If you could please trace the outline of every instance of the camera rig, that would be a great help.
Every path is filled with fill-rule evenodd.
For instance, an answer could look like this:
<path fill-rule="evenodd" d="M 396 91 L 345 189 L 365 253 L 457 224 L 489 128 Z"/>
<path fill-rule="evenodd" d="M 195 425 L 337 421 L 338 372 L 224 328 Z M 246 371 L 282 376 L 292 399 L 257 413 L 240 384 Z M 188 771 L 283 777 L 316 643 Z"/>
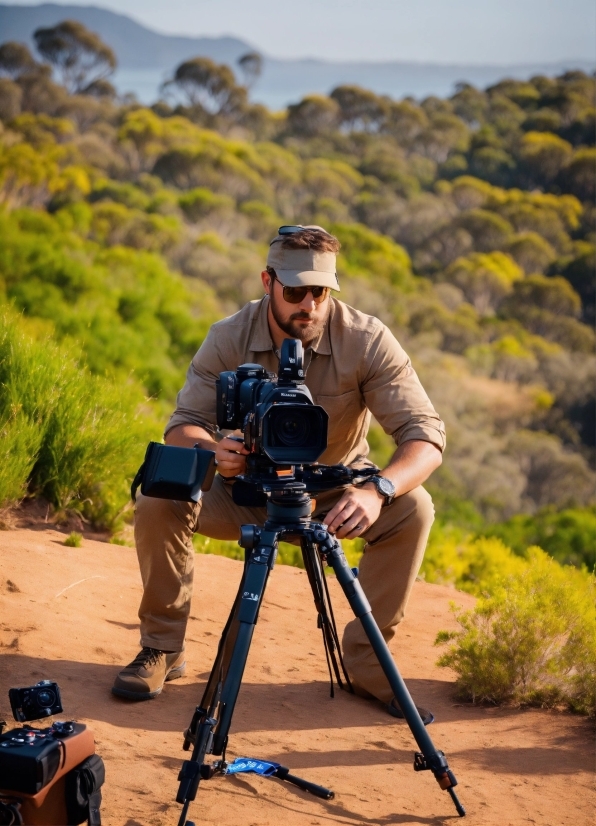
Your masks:
<path fill-rule="evenodd" d="M 313 494 L 360 484 L 379 470 L 370 464 L 360 467 L 315 464 L 327 447 L 327 413 L 315 404 L 304 382 L 301 342 L 287 339 L 282 347 L 277 379 L 260 365 L 249 364 L 221 373 L 217 383 L 217 425 L 222 430 L 242 430 L 244 444 L 249 451 L 245 473 L 233 480 L 232 497 L 237 505 L 266 508 L 264 525 L 241 525 L 239 543 L 245 550 L 245 564 L 239 588 L 219 643 L 218 651 L 201 700 L 184 735 L 183 749 L 193 754 L 182 764 L 176 801 L 183 804 L 178 826 L 195 826 L 186 816 L 202 780 L 237 771 L 226 759 L 229 731 L 267 581 L 276 559 L 279 541 L 286 540 L 300 545 L 317 612 L 333 690 L 333 675 L 339 687 L 353 691 L 344 664 L 323 566 L 331 567 L 354 613 L 358 617 L 420 751 L 414 757 L 414 771 L 431 770 L 441 789 L 448 791 L 460 817 L 466 814 L 453 788 L 458 784 L 442 751 L 437 752 L 380 631 L 354 569 L 349 566 L 341 546 L 324 523 L 312 521 Z M 213 452 L 154 444 L 153 457 L 138 473 L 132 491 L 140 482 L 145 495 L 198 502 L 200 488 L 208 491 L 213 477 Z M 323 799 L 334 798 L 332 791 L 292 775 L 287 767 L 245 758 L 244 765 L 264 767 L 262 773 L 291 783 Z M 221 759 L 207 764 L 207 754 Z M 184 452 L 189 459 L 179 463 Z M 186 469 L 177 474 L 178 466 Z"/>
<path fill-rule="evenodd" d="M 339 688 L 353 689 L 344 666 L 323 565 L 331 567 L 354 613 L 360 620 L 407 723 L 420 749 L 414 756 L 414 771 L 431 770 L 441 788 L 448 791 L 460 816 L 465 816 L 465 811 L 454 790 L 458 782 L 449 767 L 444 753 L 436 750 L 372 614 L 370 605 L 357 578 L 357 570 L 350 568 L 339 542 L 329 533 L 325 524 L 311 521 L 312 507 L 311 493 L 339 488 L 364 481 L 379 470 L 373 466 L 357 470 L 340 465 L 296 468 L 274 480 L 270 474 L 256 476 L 249 474 L 240 481 L 247 484 L 251 495 L 255 492 L 264 497 L 267 517 L 263 526 L 245 525 L 241 526 L 239 543 L 245 550 L 245 566 L 235 601 L 220 640 L 217 655 L 201 700 L 184 735 L 183 750 L 192 749 L 192 757 L 184 762 L 178 778 L 180 783 L 176 800 L 183 805 L 178 826 L 195 826 L 186 818 L 191 801 L 195 799 L 201 780 L 208 780 L 216 774 L 228 774 L 235 769 L 225 760 L 229 731 L 252 639 L 269 574 L 275 564 L 279 540 L 299 542 L 317 613 L 333 688 L 333 672 Z M 264 763 L 272 767 L 268 775 L 291 783 L 323 799 L 333 799 L 333 791 L 292 775 L 287 767 Z M 213 763 L 205 762 L 208 754 L 221 758 Z"/>

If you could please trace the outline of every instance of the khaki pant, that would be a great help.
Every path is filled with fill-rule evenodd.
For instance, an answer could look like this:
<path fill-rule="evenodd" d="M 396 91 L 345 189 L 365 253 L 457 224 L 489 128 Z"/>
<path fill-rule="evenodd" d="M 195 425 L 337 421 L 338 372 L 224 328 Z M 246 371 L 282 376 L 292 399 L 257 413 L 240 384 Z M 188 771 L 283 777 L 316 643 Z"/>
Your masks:
<path fill-rule="evenodd" d="M 232 503 L 230 487 L 217 476 L 211 489 L 198 504 L 150 498 L 138 494 L 136 506 L 135 538 L 144 590 L 139 612 L 141 624 L 141 645 L 168 651 L 180 651 L 183 647 L 192 594 L 194 561 L 192 538 L 194 531 L 216 539 L 237 540 L 241 524 L 264 524 L 265 509 L 240 507 Z M 421 564 L 434 513 L 431 497 L 421 486 L 382 508 L 379 518 L 363 535 L 366 545 L 359 569 L 359 579 L 372 608 L 373 615 L 387 643 L 394 635 L 396 626 L 403 618 L 409 595 Z M 372 695 L 388 703 L 393 694 L 363 631 L 359 619 L 353 619 L 345 628 L 342 643 L 345 664 L 358 692 Z M 314 519 L 320 519 L 342 495 L 342 490 L 318 495 Z"/>

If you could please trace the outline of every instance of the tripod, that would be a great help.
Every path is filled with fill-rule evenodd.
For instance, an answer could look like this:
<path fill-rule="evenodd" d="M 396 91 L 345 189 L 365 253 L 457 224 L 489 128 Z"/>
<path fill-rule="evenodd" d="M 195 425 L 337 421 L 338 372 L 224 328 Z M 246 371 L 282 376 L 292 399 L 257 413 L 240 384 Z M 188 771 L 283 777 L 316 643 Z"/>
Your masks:
<path fill-rule="evenodd" d="M 414 771 L 432 770 L 441 789 L 448 791 L 460 816 L 466 814 L 454 790 L 457 782 L 447 763 L 444 753 L 436 750 L 371 612 L 371 608 L 354 571 L 350 568 L 339 542 L 319 523 L 311 522 L 312 500 L 305 483 L 295 481 L 272 489 L 266 503 L 267 519 L 263 527 L 242 525 L 239 543 L 245 550 L 246 561 L 240 586 L 220 641 L 217 655 L 201 701 L 184 736 L 184 751 L 193 747 L 191 759 L 184 761 L 178 779 L 180 783 L 176 800 L 183 805 L 178 826 L 195 826 L 186 819 L 190 803 L 195 799 L 201 781 L 226 771 L 225 755 L 231 722 L 268 577 L 275 563 L 279 541 L 285 539 L 299 541 L 318 613 L 330 674 L 332 667 L 339 686 L 344 687 L 340 667 L 347 685 L 351 689 L 349 678 L 344 669 L 322 562 L 332 567 L 355 615 L 359 619 L 391 687 L 397 702 L 420 750 L 414 757 Z M 333 799 L 334 792 L 290 774 L 287 768 L 278 765 L 273 775 L 324 799 Z M 222 759 L 212 764 L 204 763 L 207 753 Z M 337 476 L 333 483 L 321 484 L 318 489 L 338 487 Z"/>

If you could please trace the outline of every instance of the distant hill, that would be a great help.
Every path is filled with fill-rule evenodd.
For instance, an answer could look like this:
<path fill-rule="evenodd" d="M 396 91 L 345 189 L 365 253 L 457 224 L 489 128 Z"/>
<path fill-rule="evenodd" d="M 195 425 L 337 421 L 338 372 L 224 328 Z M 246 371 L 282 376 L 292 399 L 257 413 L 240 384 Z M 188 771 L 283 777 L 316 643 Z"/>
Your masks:
<path fill-rule="evenodd" d="M 115 50 L 120 67 L 127 69 L 170 69 L 186 58 L 200 54 L 205 55 L 219 62 L 232 63 L 251 48 L 247 43 L 232 37 L 189 37 L 164 35 L 145 27 L 129 17 L 95 6 L 62 5 L 48 3 L 34 6 L 0 5 L 0 37 L 2 41 L 11 40 L 26 42 L 33 48 L 32 32 L 38 27 L 54 25 L 64 19 L 76 19 L 95 32 Z"/>
<path fill-rule="evenodd" d="M 11 40 L 26 42 L 33 48 L 32 33 L 37 27 L 53 25 L 64 19 L 77 19 L 99 36 L 115 50 L 120 67 L 115 79 L 119 92 L 132 91 L 145 103 L 157 99 L 160 82 L 183 60 L 198 55 L 208 56 L 218 62 L 233 65 L 241 55 L 254 48 L 250 43 L 234 37 L 188 37 L 161 34 L 138 23 L 131 18 L 96 6 L 61 5 L 49 3 L 35 6 L 0 5 L 0 42 Z M 281 60 L 265 56 L 264 71 L 253 91 L 254 98 L 274 108 L 280 108 L 312 92 L 328 93 L 333 87 L 343 83 L 353 83 L 396 98 L 410 95 L 419 98 L 432 94 L 442 96 L 451 95 L 455 82 L 466 81 L 478 87 L 485 87 L 505 77 L 528 78 L 537 74 L 555 75 L 574 67 L 590 72 L 595 67 L 587 61 L 572 60 L 548 64 L 514 65 L 509 66 L 451 65 L 405 62 L 329 62 L 317 59 Z"/>

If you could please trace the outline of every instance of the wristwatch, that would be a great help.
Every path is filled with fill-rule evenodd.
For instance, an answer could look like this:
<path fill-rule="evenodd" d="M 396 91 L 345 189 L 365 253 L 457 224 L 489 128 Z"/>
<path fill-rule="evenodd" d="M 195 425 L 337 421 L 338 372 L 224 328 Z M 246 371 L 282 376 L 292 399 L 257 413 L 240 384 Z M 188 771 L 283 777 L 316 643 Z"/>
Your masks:
<path fill-rule="evenodd" d="M 395 496 L 395 487 L 391 481 L 387 478 L 379 475 L 375 475 L 368 478 L 366 482 L 372 482 L 375 486 L 379 494 L 385 498 L 384 506 L 389 505 L 393 500 Z"/>

